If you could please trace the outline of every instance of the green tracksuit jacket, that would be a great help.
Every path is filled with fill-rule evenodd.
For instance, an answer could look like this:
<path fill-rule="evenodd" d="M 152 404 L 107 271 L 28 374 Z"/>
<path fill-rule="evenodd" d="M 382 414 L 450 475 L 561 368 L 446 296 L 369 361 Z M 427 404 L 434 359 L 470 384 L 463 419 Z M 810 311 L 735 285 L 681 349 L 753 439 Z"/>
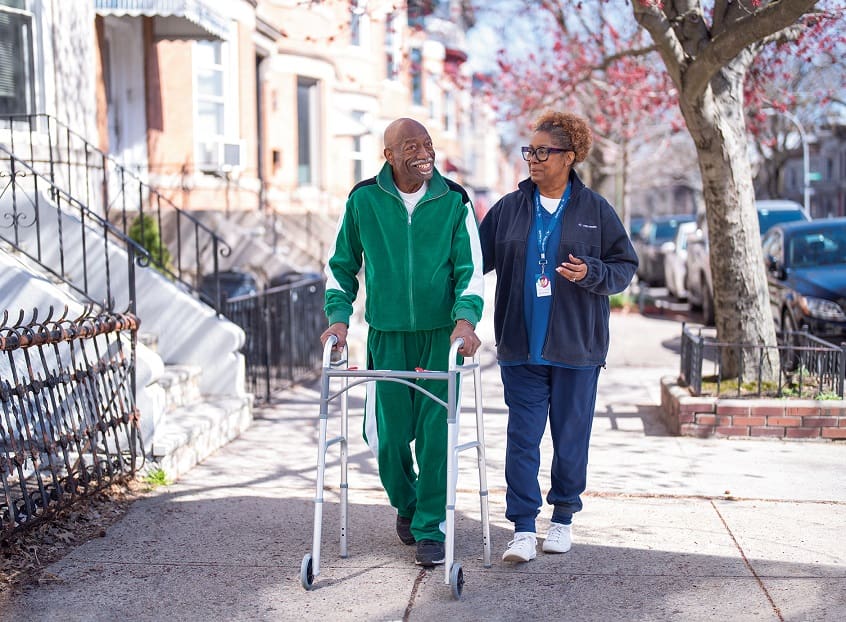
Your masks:
<path fill-rule="evenodd" d="M 329 323 L 349 322 L 358 288 L 357 275 L 364 263 L 366 293 L 365 320 L 370 327 L 382 331 L 419 331 L 451 326 L 459 319 L 466 319 L 475 326 L 481 318 L 483 287 L 481 254 L 476 221 L 470 200 L 462 187 L 444 178 L 436 170 L 427 190 L 410 217 L 394 184 L 390 166 L 386 163 L 377 177 L 360 182 L 350 193 L 326 270 L 327 276 L 325 310 Z"/>

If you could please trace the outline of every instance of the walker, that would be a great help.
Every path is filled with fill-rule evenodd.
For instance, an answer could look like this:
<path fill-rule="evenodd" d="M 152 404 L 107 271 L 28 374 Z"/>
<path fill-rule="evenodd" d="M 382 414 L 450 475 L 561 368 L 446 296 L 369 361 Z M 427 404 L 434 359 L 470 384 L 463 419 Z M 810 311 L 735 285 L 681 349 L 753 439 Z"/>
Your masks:
<path fill-rule="evenodd" d="M 340 445 L 340 558 L 347 558 L 348 500 L 347 466 L 348 416 L 348 391 L 359 384 L 384 381 L 401 383 L 424 394 L 446 408 L 448 429 L 446 521 L 444 584 L 450 586 L 454 599 L 460 599 L 464 584 L 464 576 L 460 563 L 454 562 L 455 508 L 458 471 L 457 466 L 458 454 L 472 448 L 476 449 L 478 470 L 484 557 L 484 568 L 491 568 L 491 551 L 489 525 L 485 451 L 481 399 L 481 374 L 478 351 L 470 363 L 456 364 L 459 349 L 463 344 L 463 339 L 456 339 L 450 346 L 448 371 L 417 370 L 413 371 L 363 370 L 348 365 L 348 351 L 346 347 L 340 352 L 339 360 L 332 361 L 333 347 L 338 341 L 331 335 L 324 346 L 322 367 L 319 424 L 318 457 L 312 551 L 304 556 L 301 566 L 301 584 L 307 591 L 313 588 L 315 579 L 320 573 L 320 551 L 322 530 L 323 491 L 327 449 L 336 443 Z M 473 371 L 477 439 L 458 445 L 459 429 L 461 374 Z M 445 379 L 449 385 L 447 403 L 412 381 L 420 379 Z M 327 429 L 330 402 L 340 397 L 340 435 L 327 440 Z M 341 388 L 334 393 L 329 390 L 333 378 L 341 378 Z"/>

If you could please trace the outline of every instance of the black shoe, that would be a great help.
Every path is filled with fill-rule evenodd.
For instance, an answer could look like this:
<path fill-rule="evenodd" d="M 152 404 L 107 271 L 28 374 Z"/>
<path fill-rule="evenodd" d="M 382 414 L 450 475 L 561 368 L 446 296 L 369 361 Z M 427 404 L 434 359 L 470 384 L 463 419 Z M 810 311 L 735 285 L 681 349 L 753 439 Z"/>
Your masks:
<path fill-rule="evenodd" d="M 416 557 L 416 564 L 426 567 L 430 567 L 444 563 L 445 552 L 444 543 L 442 542 L 425 539 L 417 542 Z"/>
<path fill-rule="evenodd" d="M 396 522 L 396 531 L 399 538 L 404 545 L 411 545 L 415 543 L 415 538 L 411 531 L 411 519 L 397 515 Z"/>

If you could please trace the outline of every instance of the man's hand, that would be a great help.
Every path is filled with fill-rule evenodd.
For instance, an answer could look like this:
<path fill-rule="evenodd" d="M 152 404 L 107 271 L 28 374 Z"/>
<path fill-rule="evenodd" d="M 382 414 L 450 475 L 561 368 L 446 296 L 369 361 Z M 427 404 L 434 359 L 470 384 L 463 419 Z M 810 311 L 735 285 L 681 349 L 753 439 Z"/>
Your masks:
<path fill-rule="evenodd" d="M 458 352 L 466 357 L 472 357 L 480 346 L 481 342 L 475 333 L 473 325 L 467 320 L 460 319 L 456 323 L 456 325 L 450 337 L 450 343 L 453 343 L 456 339 L 460 338 L 464 341 L 463 346 L 459 348 Z"/>
<path fill-rule="evenodd" d="M 336 336 L 337 340 L 336 344 L 333 346 L 333 350 L 341 351 L 346 345 L 348 329 L 347 325 L 342 322 L 337 322 L 330 325 L 328 329 L 322 333 L 320 338 L 321 342 L 324 346 L 329 337 L 332 335 Z"/>

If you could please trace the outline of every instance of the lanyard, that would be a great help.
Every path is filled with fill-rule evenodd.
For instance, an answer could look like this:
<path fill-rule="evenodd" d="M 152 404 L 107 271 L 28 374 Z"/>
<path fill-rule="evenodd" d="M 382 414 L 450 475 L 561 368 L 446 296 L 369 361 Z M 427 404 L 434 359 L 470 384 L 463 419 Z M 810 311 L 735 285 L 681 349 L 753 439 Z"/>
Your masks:
<path fill-rule="evenodd" d="M 542 275 L 545 273 L 546 259 L 546 250 L 549 240 L 550 235 L 555 228 L 562 215 L 570 196 L 571 184 L 568 184 L 551 219 L 548 229 L 544 230 L 542 213 L 543 209 L 540 200 L 539 190 L 535 188 L 534 199 L 536 215 L 540 271 Z"/>

